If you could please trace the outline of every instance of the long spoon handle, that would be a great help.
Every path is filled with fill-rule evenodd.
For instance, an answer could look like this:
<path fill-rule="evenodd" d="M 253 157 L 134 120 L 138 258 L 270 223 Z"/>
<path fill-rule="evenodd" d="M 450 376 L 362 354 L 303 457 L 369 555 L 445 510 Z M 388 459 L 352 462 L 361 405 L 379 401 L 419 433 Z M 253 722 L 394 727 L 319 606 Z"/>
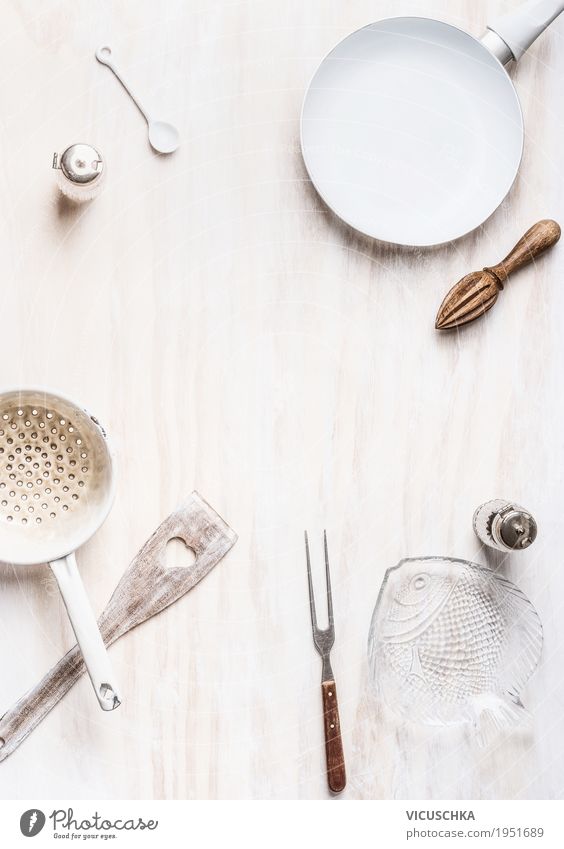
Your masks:
<path fill-rule="evenodd" d="M 503 286 L 509 275 L 531 262 L 556 243 L 560 239 L 561 229 L 556 221 L 546 219 L 538 222 L 527 231 L 510 252 L 498 265 L 484 269 L 496 277 Z"/>
<path fill-rule="evenodd" d="M 95 53 L 96 59 L 102 64 L 106 66 L 111 70 L 135 104 L 145 119 L 148 125 L 151 121 L 148 113 L 141 103 L 139 99 L 133 92 L 130 86 L 124 80 L 112 59 L 112 50 L 109 46 L 105 45 L 98 48 Z"/>

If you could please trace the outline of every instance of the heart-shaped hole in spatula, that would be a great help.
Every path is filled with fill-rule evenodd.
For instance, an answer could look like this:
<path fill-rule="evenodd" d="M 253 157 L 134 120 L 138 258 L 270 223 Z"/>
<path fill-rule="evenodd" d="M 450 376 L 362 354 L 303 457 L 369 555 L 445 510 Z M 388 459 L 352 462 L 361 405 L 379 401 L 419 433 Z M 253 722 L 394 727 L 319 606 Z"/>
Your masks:
<path fill-rule="evenodd" d="M 196 555 L 193 549 L 186 545 L 186 544 L 181 538 L 171 538 L 166 545 L 166 551 L 165 562 L 166 568 L 187 568 L 193 565 L 196 559 Z"/>

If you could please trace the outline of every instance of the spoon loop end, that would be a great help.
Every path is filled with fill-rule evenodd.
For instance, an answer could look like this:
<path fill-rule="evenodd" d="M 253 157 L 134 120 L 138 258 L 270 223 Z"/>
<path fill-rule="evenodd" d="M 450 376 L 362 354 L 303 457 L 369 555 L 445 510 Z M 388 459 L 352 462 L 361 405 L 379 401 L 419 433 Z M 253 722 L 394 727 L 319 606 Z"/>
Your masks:
<path fill-rule="evenodd" d="M 111 67 L 112 61 L 111 63 L 112 52 L 111 48 L 107 45 L 103 45 L 95 50 L 95 56 L 98 61 L 103 64 Z"/>

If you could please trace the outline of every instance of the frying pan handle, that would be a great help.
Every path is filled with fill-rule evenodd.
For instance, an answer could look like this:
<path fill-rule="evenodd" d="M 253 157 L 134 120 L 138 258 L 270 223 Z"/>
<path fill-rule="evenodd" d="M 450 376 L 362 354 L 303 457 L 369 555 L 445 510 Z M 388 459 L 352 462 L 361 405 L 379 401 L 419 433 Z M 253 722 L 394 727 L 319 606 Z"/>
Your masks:
<path fill-rule="evenodd" d="M 512 58 L 517 61 L 550 24 L 564 11 L 564 2 L 560 0 L 528 0 L 516 10 L 498 18 L 488 25 L 488 30 L 499 36 L 509 49 Z M 488 33 L 483 39 L 488 47 Z"/>
<path fill-rule="evenodd" d="M 54 561 L 49 564 L 55 576 L 62 596 L 79 646 L 101 708 L 106 711 L 112 710 L 119 706 L 121 701 L 105 646 L 78 570 L 74 553 L 64 558 Z"/>

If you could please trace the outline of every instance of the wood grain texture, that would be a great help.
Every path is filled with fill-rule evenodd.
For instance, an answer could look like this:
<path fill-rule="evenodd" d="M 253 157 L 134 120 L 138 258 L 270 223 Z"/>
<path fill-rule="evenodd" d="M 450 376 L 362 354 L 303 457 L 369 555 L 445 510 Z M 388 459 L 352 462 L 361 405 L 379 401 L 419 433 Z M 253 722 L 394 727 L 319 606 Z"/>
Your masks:
<path fill-rule="evenodd" d="M 134 559 L 124 574 L 98 621 L 100 632 L 107 648 L 129 631 L 166 609 L 190 590 L 218 563 L 233 546 L 237 538 L 236 534 L 195 491 L 186 502 L 162 522 Z M 75 645 L 39 682 L 0 718 L 0 761 L 6 760 L 68 692 L 86 669 L 79 646 Z M 176 539 L 182 540 L 196 556 L 194 562 L 188 566 L 167 567 L 167 544 Z"/>
<path fill-rule="evenodd" d="M 335 793 L 339 793 L 343 791 L 346 785 L 346 775 L 345 760 L 341 732 L 337 692 L 335 681 L 323 681 L 322 686 L 322 694 L 327 772 L 327 781 L 330 790 Z"/>
<path fill-rule="evenodd" d="M 499 256 L 500 246 L 541 218 L 564 220 L 562 80 L 564 76 L 564 20 L 558 20 L 511 71 L 523 105 L 526 129 L 524 157 L 517 182 L 503 206 L 478 231 L 457 243 L 430 250 L 403 250 L 364 239 L 330 215 L 308 180 L 298 146 L 302 95 L 320 59 L 348 32 L 374 20 L 403 13 L 438 17 L 480 35 L 488 18 L 517 5 L 517 0 L 201 0 L 87 2 L 83 0 L 7 0 L 2 5 L 0 252 L 2 259 L 0 384 L 47 383 L 98 412 L 116 446 L 118 482 L 116 503 L 104 526 L 80 553 L 80 570 L 95 610 L 101 611 L 135 552 L 188 491 L 196 487 L 240 535 L 227 564 L 211 571 L 198 591 L 111 648 L 124 703 L 108 717 L 98 710 L 84 676 L 0 770 L 0 796 L 23 799 L 328 798 L 323 720 L 303 561 L 303 527 L 319 544 L 324 526 L 330 535 L 336 638 L 333 654 L 348 783 L 340 798 L 562 798 L 564 663 L 563 475 L 564 253 L 562 242 L 513 281 L 503 303 L 460 335 L 434 331 L 435 312 L 449 284 Z M 542 619 L 546 641 L 541 665 L 523 695 L 534 724 L 484 752 L 467 730 L 407 727 L 366 692 L 368 627 L 384 572 L 403 557 L 435 554 L 460 557 L 500 567 L 530 598 Z M 20 570 L 0 566 L 0 712 L 4 711 L 73 645 L 72 632 L 46 566 Z M 471 527 L 475 507 L 496 496 L 525 503 L 539 522 L 539 537 L 528 550 L 497 559 L 482 551 Z M 58 199 L 51 154 L 78 139 L 94 143 L 108 160 L 107 184 L 98 199 L 78 210 Z M 144 121 L 114 79 L 94 58 L 94 49 L 110 41 L 140 98 L 181 130 L 181 147 L 169 157 L 158 157 L 148 146 Z M 321 546 L 311 556 L 322 572 Z"/>
<path fill-rule="evenodd" d="M 494 305 L 510 274 L 530 263 L 559 241 L 562 231 L 558 223 L 548 219 L 536 223 L 526 232 L 509 253 L 499 264 L 467 275 L 451 288 L 445 297 L 439 309 L 435 323 L 436 329 L 444 330 L 462 326 L 485 314 Z"/>
<path fill-rule="evenodd" d="M 498 277 L 486 269 L 479 271 L 471 272 L 455 284 L 445 297 L 438 311 L 434 326 L 438 330 L 450 330 L 468 324 L 484 315 L 496 303 L 499 293 L 503 286 Z"/>
<path fill-rule="evenodd" d="M 485 269 L 490 273 L 503 285 L 509 275 L 532 262 L 560 240 L 561 228 L 557 222 L 547 219 L 536 223 L 525 233 L 505 258 L 499 264 Z"/>

